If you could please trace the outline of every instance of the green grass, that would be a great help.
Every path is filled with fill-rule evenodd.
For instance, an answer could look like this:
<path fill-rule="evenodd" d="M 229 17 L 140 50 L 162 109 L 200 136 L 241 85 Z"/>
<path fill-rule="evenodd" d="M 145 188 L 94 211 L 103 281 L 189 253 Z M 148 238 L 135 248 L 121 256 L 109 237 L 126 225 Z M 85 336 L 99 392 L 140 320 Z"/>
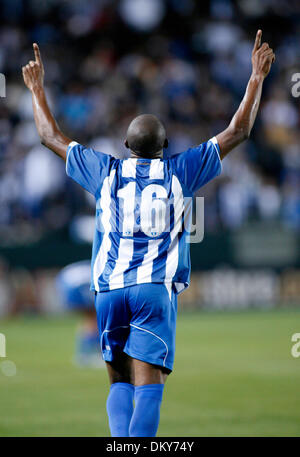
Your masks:
<path fill-rule="evenodd" d="M 300 436 L 300 358 L 294 359 L 291 355 L 291 335 L 300 331 L 300 313 L 296 311 L 253 312 L 234 313 L 188 313 L 179 315 L 177 333 L 177 350 L 174 372 L 168 379 L 164 395 L 159 432 L 159 436 Z M 2 374 L 0 365 L 0 436 L 109 436 L 105 408 L 108 384 L 105 370 L 90 370 L 78 369 L 71 364 L 76 321 L 73 317 L 59 318 L 29 318 L 0 322 L 0 331 L 7 336 L 7 359 L 14 361 L 17 367 L 17 374 L 13 377 L 7 377 Z"/>

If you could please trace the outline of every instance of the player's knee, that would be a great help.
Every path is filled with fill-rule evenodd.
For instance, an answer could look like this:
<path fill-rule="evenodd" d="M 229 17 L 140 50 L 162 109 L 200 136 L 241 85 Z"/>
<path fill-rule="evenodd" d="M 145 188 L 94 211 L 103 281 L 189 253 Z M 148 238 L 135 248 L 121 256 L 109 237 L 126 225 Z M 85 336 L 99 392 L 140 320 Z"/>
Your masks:
<path fill-rule="evenodd" d="M 110 379 L 111 384 L 112 384 L 120 382 L 124 383 L 133 384 L 132 381 L 131 376 L 127 374 L 116 374 L 110 377 Z"/>
<path fill-rule="evenodd" d="M 130 363 L 123 357 L 121 358 L 116 360 L 112 362 L 106 362 L 107 367 L 110 380 L 111 384 L 119 382 L 133 384 L 133 377 L 132 375 Z"/>
<path fill-rule="evenodd" d="M 164 384 L 166 379 L 167 375 L 162 369 L 162 367 L 144 362 L 136 359 L 133 359 L 134 382 L 135 386 L 141 386 L 151 384 Z"/>

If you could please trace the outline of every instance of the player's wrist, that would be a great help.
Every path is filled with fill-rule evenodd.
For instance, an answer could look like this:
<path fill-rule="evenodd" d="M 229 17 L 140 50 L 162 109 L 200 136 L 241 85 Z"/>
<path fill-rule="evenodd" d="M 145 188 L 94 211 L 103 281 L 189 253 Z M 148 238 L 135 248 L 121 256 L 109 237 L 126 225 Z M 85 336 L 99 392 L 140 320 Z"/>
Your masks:
<path fill-rule="evenodd" d="M 253 69 L 252 72 L 250 79 L 257 82 L 263 82 L 265 78 L 266 74 L 265 76 L 262 72 L 258 71 L 257 71 Z"/>
<path fill-rule="evenodd" d="M 44 87 L 43 83 L 36 83 L 38 84 L 34 84 L 31 89 L 31 92 L 35 94 L 36 95 L 38 95 L 44 92 Z"/>

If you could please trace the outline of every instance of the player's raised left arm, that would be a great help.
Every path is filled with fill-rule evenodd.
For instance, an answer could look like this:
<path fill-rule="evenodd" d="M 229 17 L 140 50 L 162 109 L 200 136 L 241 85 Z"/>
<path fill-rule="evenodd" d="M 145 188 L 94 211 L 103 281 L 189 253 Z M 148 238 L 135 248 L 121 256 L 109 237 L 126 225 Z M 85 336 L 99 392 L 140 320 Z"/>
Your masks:
<path fill-rule="evenodd" d="M 26 86 L 31 91 L 35 123 L 41 140 L 41 143 L 53 151 L 65 161 L 67 148 L 71 140 L 62 133 L 57 124 L 49 108 L 44 89 L 44 69 L 38 45 L 34 42 L 33 47 L 35 57 L 35 61 L 30 61 L 26 66 L 22 67 L 23 78 Z"/>
<path fill-rule="evenodd" d="M 220 147 L 220 156 L 222 160 L 231 150 L 249 137 L 252 128 L 256 117 L 260 102 L 263 83 L 271 68 L 272 63 L 275 61 L 275 55 L 273 51 L 266 42 L 261 45 L 262 30 L 258 30 L 255 41 L 252 53 L 252 73 L 248 83 L 244 97 L 237 111 L 233 117 L 227 129 L 216 136 Z"/>

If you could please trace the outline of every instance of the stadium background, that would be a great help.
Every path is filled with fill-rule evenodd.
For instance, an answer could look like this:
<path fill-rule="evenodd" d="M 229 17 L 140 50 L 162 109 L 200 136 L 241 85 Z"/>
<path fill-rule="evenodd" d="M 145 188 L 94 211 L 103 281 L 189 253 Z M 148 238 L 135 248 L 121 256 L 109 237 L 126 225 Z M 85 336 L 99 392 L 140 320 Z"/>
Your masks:
<path fill-rule="evenodd" d="M 265 83 L 260 111 L 250 140 L 237 149 L 223 162 L 223 174 L 199 192 L 205 199 L 205 237 L 202 243 L 191 245 L 193 275 L 191 287 L 181 296 L 176 373 L 168 382 L 169 401 L 163 406 L 161 433 L 167 435 L 300 434 L 299 361 L 290 355 L 292 334 L 300 330 L 300 184 L 299 99 L 292 96 L 292 74 L 299 72 L 300 4 L 295 0 L 198 1 L 194 0 L 72 0 L 1 0 L 0 5 L 0 71 L 6 77 L 6 97 L 0 99 L 0 331 L 7 337 L 7 356 L 17 364 L 17 376 L 7 378 L 0 372 L 0 435 L 108 434 L 104 406 L 107 385 L 105 373 L 76 370 L 70 363 L 76 318 L 66 316 L 54 286 L 54 279 L 61 266 L 90 257 L 94 218 L 94 203 L 90 196 L 67 178 L 61 161 L 40 144 L 33 120 L 31 98 L 22 81 L 21 68 L 32 56 L 32 41 L 39 42 L 46 73 L 46 87 L 52 109 L 63 131 L 73 139 L 119 157 L 126 155 L 123 141 L 129 121 L 139 113 L 150 112 L 159 116 L 166 125 L 170 141 L 167 154 L 175 154 L 194 144 L 203 142 L 226 127 L 242 98 L 251 69 L 250 55 L 257 28 L 263 29 L 263 37 L 276 52 L 276 63 Z M 199 389 L 199 399 L 193 403 L 190 389 Z"/>

